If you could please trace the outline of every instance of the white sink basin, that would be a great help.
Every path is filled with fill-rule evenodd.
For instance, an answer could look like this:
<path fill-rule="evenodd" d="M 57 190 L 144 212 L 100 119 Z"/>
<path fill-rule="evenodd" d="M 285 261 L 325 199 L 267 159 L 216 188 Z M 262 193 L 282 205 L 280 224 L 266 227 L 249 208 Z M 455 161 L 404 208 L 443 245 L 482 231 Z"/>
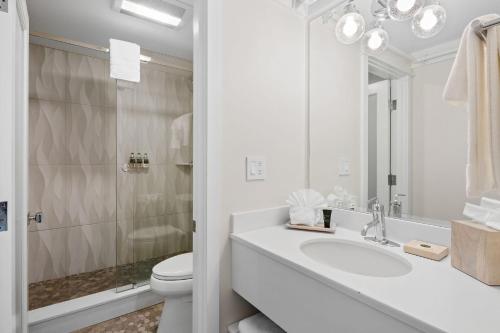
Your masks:
<path fill-rule="evenodd" d="M 319 240 L 313 240 L 305 242 L 301 245 L 301 249 L 304 254 L 313 260 L 339 270 L 361 275 L 377 277 L 392 277 L 401 276 L 409 273 L 412 269 L 411 264 L 404 258 L 398 255 L 369 244 L 345 240 L 338 240 L 323 239 Z"/>

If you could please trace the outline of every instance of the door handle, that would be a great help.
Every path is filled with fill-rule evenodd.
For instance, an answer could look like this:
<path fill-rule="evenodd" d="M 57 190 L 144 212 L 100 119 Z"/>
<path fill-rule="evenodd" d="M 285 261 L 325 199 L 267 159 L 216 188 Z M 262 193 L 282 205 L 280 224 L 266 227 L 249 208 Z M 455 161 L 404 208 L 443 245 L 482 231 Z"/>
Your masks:
<path fill-rule="evenodd" d="M 29 226 L 31 222 L 42 223 L 43 221 L 43 213 L 41 212 L 36 212 L 34 213 L 28 213 L 28 218 L 27 221 Z"/>

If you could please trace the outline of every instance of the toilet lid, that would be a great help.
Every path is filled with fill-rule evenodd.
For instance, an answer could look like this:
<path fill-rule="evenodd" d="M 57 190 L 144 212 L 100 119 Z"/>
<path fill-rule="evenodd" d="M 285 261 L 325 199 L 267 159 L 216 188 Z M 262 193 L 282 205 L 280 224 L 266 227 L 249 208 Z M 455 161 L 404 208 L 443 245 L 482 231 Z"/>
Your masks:
<path fill-rule="evenodd" d="M 178 280 L 191 279 L 193 271 L 193 258 L 192 252 L 182 254 L 169 258 L 159 263 L 153 267 L 153 276 L 158 279 L 163 280 Z"/>

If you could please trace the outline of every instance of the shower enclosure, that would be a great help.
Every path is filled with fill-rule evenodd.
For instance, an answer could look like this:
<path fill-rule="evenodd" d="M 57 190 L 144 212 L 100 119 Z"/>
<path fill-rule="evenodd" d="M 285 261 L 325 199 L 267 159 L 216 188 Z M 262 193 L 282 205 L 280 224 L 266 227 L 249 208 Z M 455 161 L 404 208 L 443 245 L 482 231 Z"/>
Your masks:
<path fill-rule="evenodd" d="M 144 62 L 141 66 L 141 82 L 136 84 L 113 80 L 109 76 L 109 63 L 105 53 L 97 54 L 83 48 L 69 48 L 60 43 L 50 43 L 51 47 L 35 44 L 30 44 L 29 159 L 29 212 L 42 212 L 42 223 L 31 222 L 29 226 L 28 245 L 29 303 L 30 310 L 114 288 L 119 292 L 148 282 L 152 266 L 164 259 L 179 253 L 192 251 L 192 70 Z M 147 53 L 155 59 L 169 59 L 159 54 Z"/>

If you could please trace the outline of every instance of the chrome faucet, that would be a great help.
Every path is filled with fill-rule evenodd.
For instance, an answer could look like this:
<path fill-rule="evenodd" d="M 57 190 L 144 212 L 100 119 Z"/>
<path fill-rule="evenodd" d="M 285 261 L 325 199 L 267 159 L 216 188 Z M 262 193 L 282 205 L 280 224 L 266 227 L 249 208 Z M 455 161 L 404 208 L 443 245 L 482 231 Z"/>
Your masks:
<path fill-rule="evenodd" d="M 373 220 L 364 226 L 361 232 L 361 236 L 366 240 L 377 242 L 383 245 L 395 246 L 399 247 L 399 244 L 389 240 L 386 237 L 386 229 L 384 208 L 383 204 L 380 204 L 378 198 L 373 198 L 369 200 L 369 207 L 372 203 L 371 209 Z M 375 228 L 375 235 L 372 237 L 366 237 L 367 233 L 370 228 Z"/>

